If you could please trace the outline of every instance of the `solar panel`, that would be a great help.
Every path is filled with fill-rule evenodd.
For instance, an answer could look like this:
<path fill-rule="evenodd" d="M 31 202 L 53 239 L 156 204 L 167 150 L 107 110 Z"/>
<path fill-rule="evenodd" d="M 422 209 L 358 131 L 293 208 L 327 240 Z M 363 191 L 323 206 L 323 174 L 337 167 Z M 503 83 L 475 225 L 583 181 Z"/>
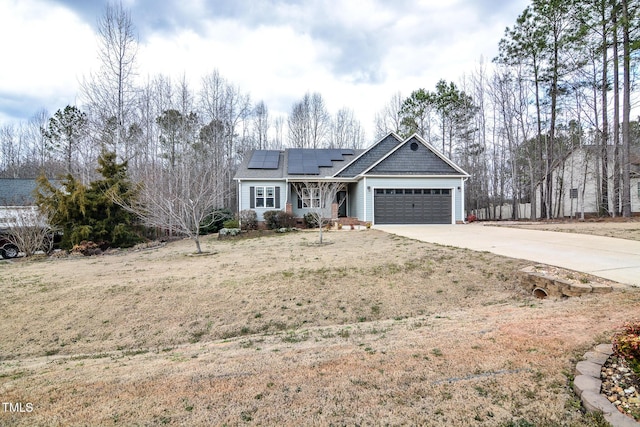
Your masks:
<path fill-rule="evenodd" d="M 350 149 L 297 149 L 288 149 L 288 173 L 294 175 L 294 174 L 303 175 L 318 175 L 320 172 L 320 167 L 333 167 L 335 161 L 344 161 L 344 155 L 353 155 L 354 151 Z"/>
<path fill-rule="evenodd" d="M 304 174 L 304 171 L 302 163 L 302 153 L 301 149 L 289 149 L 288 152 L 288 174 Z"/>
<path fill-rule="evenodd" d="M 279 165 L 280 152 L 276 150 L 255 150 L 250 160 L 248 167 L 250 169 L 278 169 Z"/>
<path fill-rule="evenodd" d="M 318 162 L 317 151 L 310 149 L 302 150 L 302 157 L 303 173 L 305 174 L 314 175 L 319 174 Z"/>
<path fill-rule="evenodd" d="M 332 161 L 342 161 L 343 159 L 342 149 L 329 149 L 325 151 L 327 151 L 329 156 Z"/>
<path fill-rule="evenodd" d="M 280 155 L 279 151 L 273 150 L 268 150 L 265 157 L 264 164 L 264 168 L 267 169 L 278 169 L 279 163 Z"/>
<path fill-rule="evenodd" d="M 316 162 L 317 166 L 322 167 L 329 167 L 333 166 L 332 160 L 329 150 L 317 150 L 316 152 L 315 150 Z"/>

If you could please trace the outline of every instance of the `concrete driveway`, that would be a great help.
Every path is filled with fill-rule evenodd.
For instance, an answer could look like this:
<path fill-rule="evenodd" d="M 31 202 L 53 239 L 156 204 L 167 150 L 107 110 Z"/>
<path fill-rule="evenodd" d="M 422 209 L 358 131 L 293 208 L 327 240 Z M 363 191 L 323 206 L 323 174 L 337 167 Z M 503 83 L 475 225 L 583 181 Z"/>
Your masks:
<path fill-rule="evenodd" d="M 581 234 L 512 228 L 510 227 L 485 225 L 480 222 L 462 225 L 375 225 L 376 229 L 422 241 L 489 252 L 513 258 L 519 258 L 591 274 L 629 285 L 640 286 L 640 242 L 636 241 Z"/>

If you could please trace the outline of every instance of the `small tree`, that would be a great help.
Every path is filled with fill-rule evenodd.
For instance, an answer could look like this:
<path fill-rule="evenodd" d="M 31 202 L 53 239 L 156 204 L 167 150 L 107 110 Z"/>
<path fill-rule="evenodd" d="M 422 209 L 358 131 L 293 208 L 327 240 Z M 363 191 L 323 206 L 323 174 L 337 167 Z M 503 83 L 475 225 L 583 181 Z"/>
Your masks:
<path fill-rule="evenodd" d="M 53 247 L 53 238 L 54 230 L 48 225 L 46 216 L 34 207 L 22 207 L 15 209 L 12 216 L 13 222 L 6 235 L 7 240 L 13 244 L 28 257 L 41 250 L 49 254 Z"/>
<path fill-rule="evenodd" d="M 126 176 L 126 162 L 118 165 L 115 161 L 115 152 L 103 152 L 98 160 L 99 164 L 98 172 L 102 173 L 103 179 L 92 182 L 89 186 L 85 186 L 71 175 L 67 175 L 62 181 L 59 188 L 53 185 L 42 175 L 37 179 L 36 204 L 52 226 L 60 228 L 63 232 L 61 247 L 68 249 L 84 240 L 90 240 L 104 245 L 126 247 L 136 243 L 141 240 L 134 231 L 135 225 L 133 216 L 119 205 L 114 204 L 113 199 L 115 197 L 126 202 L 134 197 L 134 193 Z"/>
<path fill-rule="evenodd" d="M 345 188 L 345 184 L 341 182 L 329 181 L 303 181 L 292 183 L 296 192 L 303 202 L 303 208 L 308 209 L 308 213 L 319 227 L 319 243 L 323 244 L 323 227 L 327 218 L 331 218 L 331 209 L 332 205 L 336 200 L 337 193 Z"/>
<path fill-rule="evenodd" d="M 196 150 L 184 154 L 179 163 L 171 167 L 149 170 L 143 175 L 143 179 L 138 186 L 136 199 L 126 200 L 119 198 L 117 194 L 113 194 L 113 201 L 128 211 L 136 215 L 148 226 L 156 227 L 186 236 L 194 241 L 196 245 L 197 253 L 202 253 L 200 242 L 201 230 L 216 222 L 224 215 L 224 211 L 214 208 L 223 195 L 223 187 L 224 181 L 219 171 L 213 167 L 211 163 L 202 158 Z"/>

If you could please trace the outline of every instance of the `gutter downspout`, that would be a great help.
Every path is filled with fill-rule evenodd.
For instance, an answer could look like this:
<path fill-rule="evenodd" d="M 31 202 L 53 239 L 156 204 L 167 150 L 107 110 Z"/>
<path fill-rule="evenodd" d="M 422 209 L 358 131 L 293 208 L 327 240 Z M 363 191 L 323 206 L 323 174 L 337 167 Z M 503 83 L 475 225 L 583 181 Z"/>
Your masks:
<path fill-rule="evenodd" d="M 242 195 L 241 190 L 242 186 L 241 183 L 241 179 L 238 179 L 238 192 L 237 190 L 238 196 L 238 213 L 237 211 L 238 223 L 241 229 L 242 228 L 240 211 L 241 213 L 242 209 Z"/>
<path fill-rule="evenodd" d="M 364 214 L 363 218 L 365 222 L 368 222 L 367 215 L 367 179 L 365 175 L 363 182 L 364 180 L 364 188 L 363 190 L 364 198 L 363 202 Z M 373 225 L 373 220 L 371 222 Z"/>
<path fill-rule="evenodd" d="M 465 177 L 461 179 L 461 205 L 462 223 L 465 224 L 467 223 L 466 218 L 464 214 L 465 214 L 465 183 L 469 178 L 470 177 Z"/>

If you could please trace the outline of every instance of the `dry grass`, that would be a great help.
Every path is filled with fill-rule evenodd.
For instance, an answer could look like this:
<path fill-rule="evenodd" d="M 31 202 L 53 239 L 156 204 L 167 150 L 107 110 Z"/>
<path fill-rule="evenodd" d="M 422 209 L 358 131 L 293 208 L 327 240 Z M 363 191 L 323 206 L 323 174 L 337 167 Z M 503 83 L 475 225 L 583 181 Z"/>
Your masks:
<path fill-rule="evenodd" d="M 0 411 L 0 425 L 458 425 L 511 426 L 594 425 L 594 419 L 583 416 L 569 385 L 577 357 L 597 342 L 608 339 L 613 329 L 637 314 L 640 295 L 636 290 L 565 300 L 536 300 L 521 292 L 514 273 L 526 263 L 489 254 L 419 242 L 379 232 L 346 230 L 325 235 L 330 244 L 315 246 L 316 233 L 303 232 L 241 240 L 204 239 L 205 256 L 192 256 L 193 243 L 182 240 L 161 248 L 92 258 L 2 262 L 0 284 L 0 401 L 34 403 L 33 413 L 15 414 Z"/>
<path fill-rule="evenodd" d="M 597 218 L 585 221 L 571 220 L 567 220 L 554 222 L 518 223 L 510 223 L 510 226 L 539 230 L 586 234 L 624 239 L 640 241 L 640 219 L 636 218 L 629 219 L 623 218 Z"/>

